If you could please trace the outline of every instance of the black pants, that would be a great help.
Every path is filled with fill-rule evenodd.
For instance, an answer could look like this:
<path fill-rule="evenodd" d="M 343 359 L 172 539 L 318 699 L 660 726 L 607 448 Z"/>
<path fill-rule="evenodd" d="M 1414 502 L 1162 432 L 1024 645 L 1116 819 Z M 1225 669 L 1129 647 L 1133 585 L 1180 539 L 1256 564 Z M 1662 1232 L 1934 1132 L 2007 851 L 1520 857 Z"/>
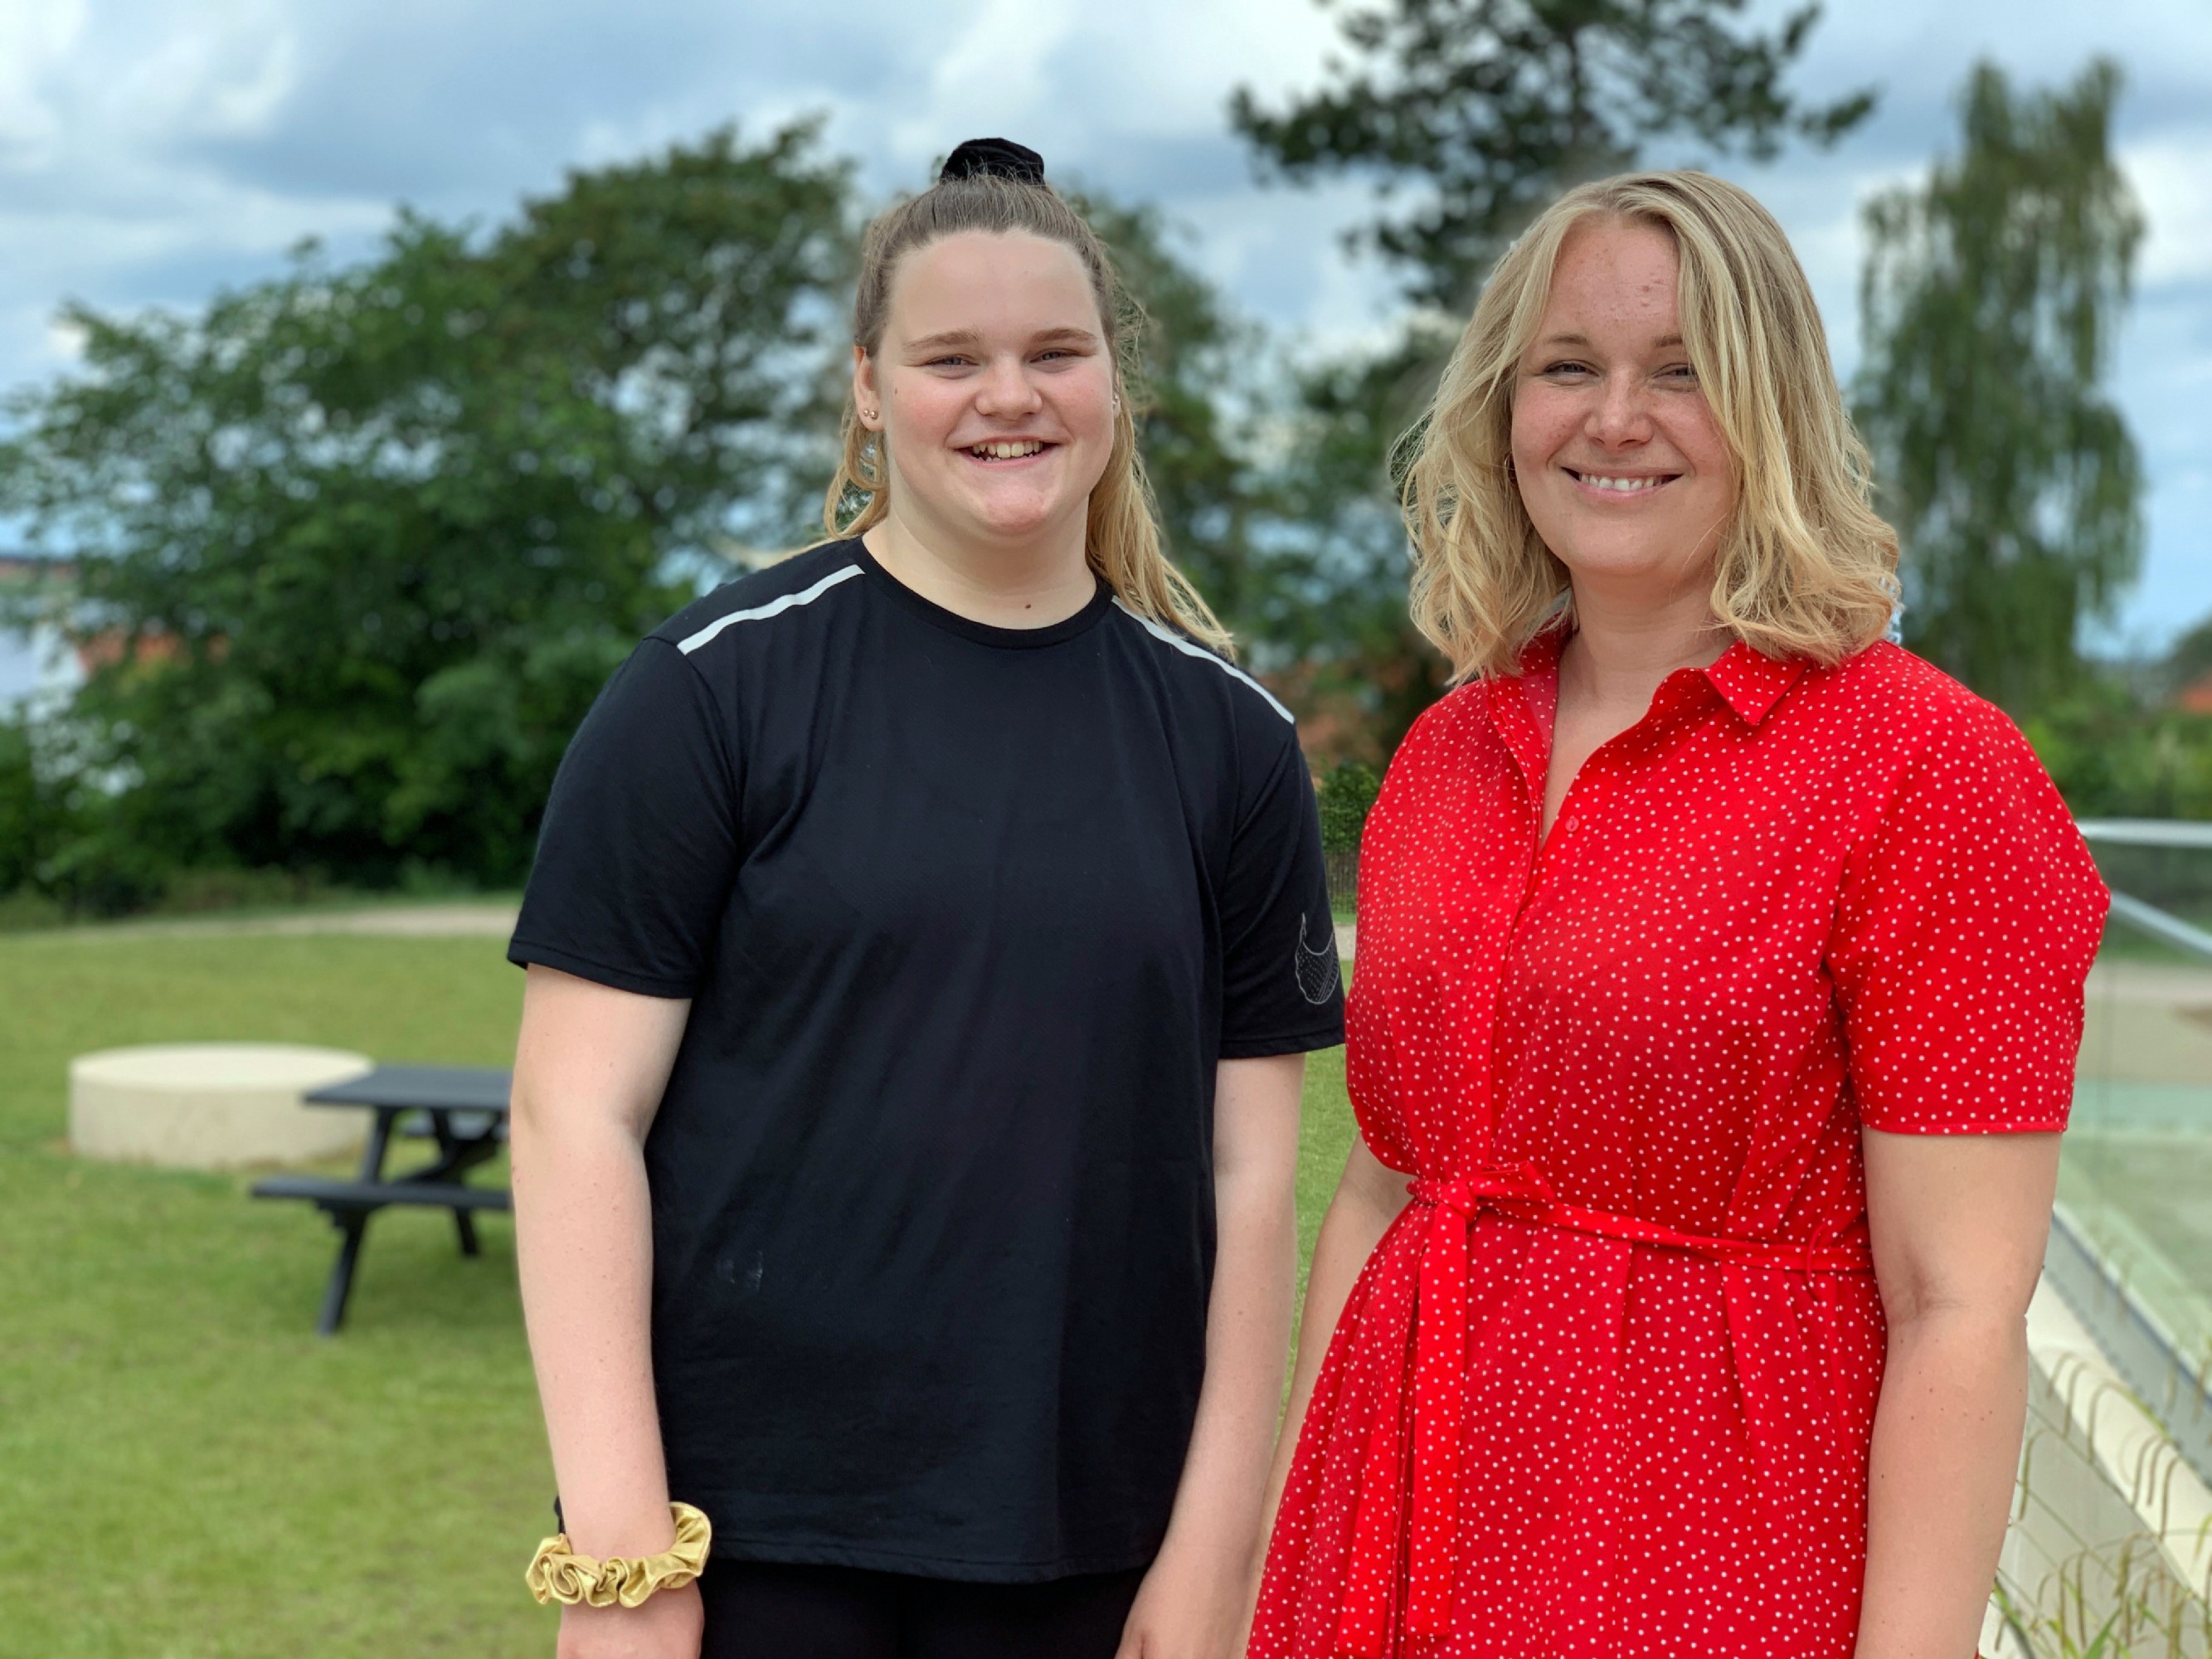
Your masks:
<path fill-rule="evenodd" d="M 983 1583 L 929 1578 L 833 1566 L 781 1565 L 727 1559 L 710 1562 L 700 1582 L 706 1616 L 701 1659 L 1112 1659 L 1145 1570 L 1076 1577 L 1035 1583 Z"/>

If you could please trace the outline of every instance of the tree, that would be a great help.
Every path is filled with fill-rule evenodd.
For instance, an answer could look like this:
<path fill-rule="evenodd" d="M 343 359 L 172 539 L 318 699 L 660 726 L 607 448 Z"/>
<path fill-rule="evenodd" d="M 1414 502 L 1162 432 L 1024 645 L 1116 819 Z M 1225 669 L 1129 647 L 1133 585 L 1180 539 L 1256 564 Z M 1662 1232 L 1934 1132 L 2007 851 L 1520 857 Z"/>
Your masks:
<path fill-rule="evenodd" d="M 1373 762 L 1387 757 L 1372 732 L 1400 732 L 1442 689 L 1441 678 L 1407 617 L 1402 596 L 1375 574 L 1402 569 L 1402 536 L 1395 511 L 1370 487 L 1370 459 L 1389 438 L 1371 429 L 1371 412 L 1390 402 L 1375 392 L 1376 380 L 1405 375 L 1409 366 L 1394 357 L 1309 365 L 1285 376 L 1264 334 L 1178 253 L 1170 228 L 1154 209 L 1079 191 L 1073 198 L 1109 246 L 1127 290 L 1145 314 L 1139 337 L 1139 435 L 1169 550 L 1276 686 L 1299 705 L 1309 751 Z"/>
<path fill-rule="evenodd" d="M 66 809 L 46 779 L 40 775 L 33 732 L 17 712 L 0 714 L 0 898 L 36 883 L 66 827 Z"/>
<path fill-rule="evenodd" d="M 1383 0 L 1346 12 L 1340 27 L 1356 58 L 1335 64 L 1335 84 L 1268 112 L 1246 88 L 1233 94 L 1230 118 L 1273 173 L 1298 184 L 1349 171 L 1376 176 L 1386 198 L 1407 183 L 1416 186 L 1413 204 L 1366 228 L 1363 239 L 1408 272 L 1414 299 L 1460 313 L 1469 305 L 1479 277 L 1510 239 L 1561 187 L 1632 167 L 1651 141 L 1671 137 L 1767 160 L 1790 134 L 1825 146 L 1864 119 L 1874 101 L 1865 90 L 1823 107 L 1800 106 L 1780 85 L 1820 14 L 1816 3 L 1788 13 L 1770 33 L 1736 24 L 1749 0 Z"/>
<path fill-rule="evenodd" d="M 1389 348 L 1304 364 L 1297 374 L 1284 424 L 1285 441 L 1263 485 L 1272 513 L 1265 539 L 1273 556 L 1279 594 L 1273 637 L 1282 640 L 1296 663 L 1277 683 L 1298 711 L 1308 748 L 1329 758 L 1382 764 L 1418 715 L 1447 688 L 1449 666 L 1414 628 L 1407 609 L 1408 551 L 1395 489 L 1408 429 L 1426 398 L 1450 338 L 1431 313 L 1418 313 L 1405 321 Z"/>
<path fill-rule="evenodd" d="M 1273 582 L 1251 540 L 1259 489 L 1242 415 L 1261 405 L 1262 335 L 1176 249 L 1170 228 L 1151 205 L 1122 204 L 1093 191 L 1076 191 L 1070 198 L 1108 246 L 1126 289 L 1144 314 L 1139 337 L 1139 384 L 1133 386 L 1140 447 L 1158 508 L 1168 552 L 1231 629 L 1265 633 L 1271 619 Z"/>
<path fill-rule="evenodd" d="M 24 515 L 35 543 L 79 556 L 70 630 L 109 656 L 79 693 L 70 716 L 86 773 L 108 781 L 107 833 L 77 848 L 60 882 L 144 889 L 167 864 L 289 866 L 374 883 L 419 862 L 487 881 L 514 880 L 527 865 L 538 811 L 568 733 L 628 646 L 692 592 L 683 574 L 732 537 L 792 537 L 823 465 L 830 324 L 849 261 L 849 165 L 819 154 L 811 125 L 797 124 L 750 148 L 728 130 L 643 162 L 570 174 L 564 188 L 485 235 L 404 214 L 374 258 L 339 267 L 308 246 L 280 276 L 218 296 L 200 315 L 65 313 L 86 340 L 79 370 L 11 401 L 17 435 L 0 451 L 0 509 Z"/>
<path fill-rule="evenodd" d="M 2109 149 L 2110 116 L 2120 84 L 2116 66 L 2099 59 L 2069 89 L 2016 94 L 2001 70 L 1985 63 L 1974 70 L 1963 97 L 1964 149 L 1936 165 L 1924 185 L 1896 188 L 1870 203 L 1864 216 L 1870 246 L 1863 281 L 1864 356 L 1856 387 L 1858 417 L 1875 451 L 1885 509 L 1903 540 L 1906 643 L 2019 716 L 2071 690 L 2081 675 L 2075 638 L 2083 618 L 2104 616 L 2137 569 L 2142 539 L 2139 458 L 2120 416 L 2100 389 L 2144 223 Z"/>
<path fill-rule="evenodd" d="M 1372 768 L 1354 760 L 1338 763 L 1322 776 L 1317 789 L 1319 811 L 1324 849 L 1331 852 L 1358 852 L 1367 818 L 1380 793 L 1381 775 Z"/>
<path fill-rule="evenodd" d="M 2212 818 L 2212 717 L 2180 709 L 2146 707 L 2118 678 L 2091 665 L 2061 695 L 2045 697 L 2021 723 L 2025 732 L 2075 815 L 2083 817 Z M 2196 886 L 2208 885 L 2200 856 L 2158 859 L 2155 863 L 2185 865 Z"/>
<path fill-rule="evenodd" d="M 1376 761 L 1384 757 L 1359 728 L 1375 721 L 1400 731 L 1440 690 L 1420 664 L 1410 679 L 1401 670 L 1419 647 L 1400 599 L 1376 606 L 1373 568 L 1402 562 L 1396 515 L 1368 489 L 1367 463 L 1376 439 L 1359 420 L 1377 404 L 1369 383 L 1401 366 L 1363 359 L 1285 371 L 1264 333 L 1178 254 L 1170 229 L 1154 210 L 1079 191 L 1073 199 L 1109 247 L 1127 291 L 1145 314 L 1139 337 L 1139 435 L 1169 550 L 1277 687 L 1301 704 L 1309 750 Z"/>

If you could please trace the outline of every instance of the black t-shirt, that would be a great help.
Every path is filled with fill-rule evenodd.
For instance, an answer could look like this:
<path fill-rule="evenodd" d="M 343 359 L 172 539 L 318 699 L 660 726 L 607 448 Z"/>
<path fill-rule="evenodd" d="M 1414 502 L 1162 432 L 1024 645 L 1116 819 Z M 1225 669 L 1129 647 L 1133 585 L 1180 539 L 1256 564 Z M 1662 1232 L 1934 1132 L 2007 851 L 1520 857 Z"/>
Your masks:
<path fill-rule="evenodd" d="M 1100 592 L 1079 614 L 1033 631 L 980 625 L 923 600 L 849 541 L 817 548 L 716 591 L 649 635 L 600 695 L 557 775 L 511 956 L 636 993 L 694 1000 L 678 1060 L 645 1149 L 653 1210 L 653 1354 L 672 1493 L 707 1510 L 721 1553 L 984 1580 L 1041 1579 L 1141 1564 L 1162 1539 L 1195 1411 L 1214 1242 L 1211 1115 L 1218 1060 L 1307 1051 L 1341 1041 L 1341 1005 L 1313 793 L 1288 714 L 1240 670 Z"/>

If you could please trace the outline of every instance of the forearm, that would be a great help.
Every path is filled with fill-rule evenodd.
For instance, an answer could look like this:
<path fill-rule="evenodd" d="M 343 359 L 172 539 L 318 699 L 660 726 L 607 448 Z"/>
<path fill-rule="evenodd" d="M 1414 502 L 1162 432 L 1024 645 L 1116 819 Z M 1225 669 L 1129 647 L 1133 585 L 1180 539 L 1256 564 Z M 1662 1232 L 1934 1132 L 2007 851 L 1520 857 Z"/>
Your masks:
<path fill-rule="evenodd" d="M 1399 1190 L 1395 1204 L 1384 1200 L 1381 1194 L 1347 1183 L 1340 1185 L 1323 1218 L 1309 1274 L 1291 1389 L 1267 1486 L 1262 1525 L 1271 1530 L 1295 1454 L 1297 1441 L 1330 1343 L 1352 1290 L 1377 1244 L 1402 1209 L 1407 1196 Z"/>
<path fill-rule="evenodd" d="M 525 1316 L 568 1533 L 580 1553 L 595 1556 L 652 1554 L 673 1539 L 650 1354 L 651 1240 L 649 1194 L 636 1136 L 611 1118 L 538 1121 L 518 1111 L 513 1131 L 514 1188 L 520 1274 Z"/>
<path fill-rule="evenodd" d="M 2028 1358 L 2022 1322 L 2010 1314 L 1934 1308 L 1893 1326 L 1870 1455 L 1868 1566 L 1856 1659 L 1965 1659 L 1972 1653 L 1995 1574 L 2015 1479 L 2026 1409 Z"/>
<path fill-rule="evenodd" d="M 1261 1510 L 1290 1334 L 1297 1245 L 1294 1187 L 1287 1176 L 1268 1168 L 1217 1176 L 1217 1253 L 1207 1313 L 1205 1371 L 1189 1447 L 1162 1554 L 1204 1559 L 1207 1571 L 1240 1577 L 1256 1573 L 1261 1544 Z"/>

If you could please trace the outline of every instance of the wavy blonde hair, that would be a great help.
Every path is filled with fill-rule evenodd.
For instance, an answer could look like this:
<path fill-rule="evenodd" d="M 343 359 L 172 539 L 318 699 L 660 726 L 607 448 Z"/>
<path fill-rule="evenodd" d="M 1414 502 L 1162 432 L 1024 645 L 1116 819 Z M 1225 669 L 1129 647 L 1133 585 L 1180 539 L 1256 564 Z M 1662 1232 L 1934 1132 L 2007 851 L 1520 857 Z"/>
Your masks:
<path fill-rule="evenodd" d="M 1680 323 L 1686 349 L 1735 462 L 1737 504 L 1716 556 L 1711 609 L 1720 625 L 1763 653 L 1834 664 L 1883 635 L 1896 610 L 1898 538 L 1871 507 L 1871 461 L 1845 410 L 1811 289 L 1780 225 L 1743 189 L 1698 172 L 1624 174 L 1572 189 L 1542 215 L 1499 260 L 1449 361 L 1426 416 L 1403 441 L 1413 449 L 1401 498 L 1414 555 L 1411 611 L 1417 626 L 1452 662 L 1455 679 L 1513 672 L 1528 640 L 1572 603 L 1567 569 L 1536 534 L 1511 471 L 1512 403 L 1522 359 L 1536 337 L 1562 246 L 1577 226 L 1600 218 L 1651 225 L 1668 232 L 1678 252 Z"/>
<path fill-rule="evenodd" d="M 1106 249 L 1089 224 L 1049 186 L 992 172 L 945 179 L 884 212 L 870 224 L 862 241 L 853 339 L 872 359 L 877 355 L 887 321 L 893 280 L 901 258 L 945 237 L 963 232 L 1023 233 L 1060 242 L 1075 252 L 1091 283 L 1113 367 L 1117 406 L 1107 465 L 1089 498 L 1085 543 L 1088 564 L 1131 610 L 1231 656 L 1233 642 L 1201 595 L 1165 556 L 1154 499 L 1138 450 L 1133 391 L 1143 313 L 1123 289 Z M 889 513 L 890 477 L 883 434 L 863 426 L 849 390 L 842 422 L 840 465 L 824 495 L 824 527 L 833 538 L 857 537 L 884 520 Z"/>

